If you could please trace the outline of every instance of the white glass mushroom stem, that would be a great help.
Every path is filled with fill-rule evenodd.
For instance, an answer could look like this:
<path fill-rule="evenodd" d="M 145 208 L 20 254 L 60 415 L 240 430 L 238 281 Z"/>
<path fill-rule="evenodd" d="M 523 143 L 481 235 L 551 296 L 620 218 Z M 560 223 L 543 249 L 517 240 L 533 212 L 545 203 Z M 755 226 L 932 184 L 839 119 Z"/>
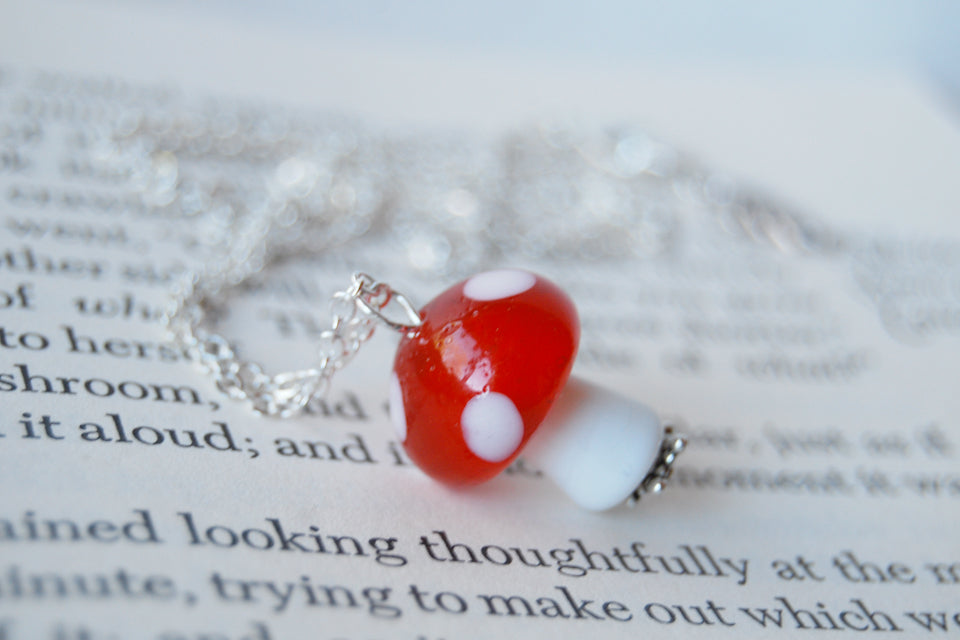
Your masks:
<path fill-rule="evenodd" d="M 663 430 L 656 414 L 644 405 L 600 387 L 571 377 L 551 410 L 524 450 L 524 457 L 554 480 L 576 503 L 590 510 L 604 510 L 623 503 L 641 483 L 656 461 L 663 436 Z"/>

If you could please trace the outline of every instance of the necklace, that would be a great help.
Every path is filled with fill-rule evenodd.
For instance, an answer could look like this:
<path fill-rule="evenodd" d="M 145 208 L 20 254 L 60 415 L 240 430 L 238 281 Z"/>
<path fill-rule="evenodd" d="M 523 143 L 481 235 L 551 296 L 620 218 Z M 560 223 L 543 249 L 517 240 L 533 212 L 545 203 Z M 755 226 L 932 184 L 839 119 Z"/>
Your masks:
<path fill-rule="evenodd" d="M 335 373 L 347 365 L 380 324 L 402 334 L 390 386 L 391 420 L 410 457 L 432 476 L 451 484 L 470 484 L 491 477 L 512 461 L 530 440 L 526 453 L 584 507 L 600 509 L 662 489 L 685 442 L 644 406 L 578 380 L 567 381 L 580 334 L 576 312 L 567 296 L 547 279 L 526 270 L 504 269 L 483 272 L 459 282 L 418 311 L 406 296 L 366 274 L 356 273 L 348 286 L 333 296 L 330 328 L 320 335 L 314 366 L 272 375 L 239 355 L 229 340 L 211 330 L 208 321 L 238 288 L 249 285 L 277 263 L 362 242 L 405 253 L 412 267 L 453 277 L 522 257 L 542 261 L 642 259 L 668 252 L 675 241 L 680 214 L 710 216 L 723 228 L 782 250 L 829 253 L 845 249 L 841 237 L 702 168 L 679 152 L 638 131 L 587 132 L 549 126 L 483 141 L 463 141 L 432 134 L 404 137 L 378 133 L 341 119 L 302 119 L 238 111 L 155 118 L 143 113 L 123 121 L 104 141 L 111 149 L 102 156 L 128 167 L 145 207 L 204 225 L 194 236 L 212 255 L 202 269 L 188 273 L 176 286 L 163 320 L 169 333 L 214 380 L 221 391 L 265 415 L 287 417 L 324 396 Z"/>

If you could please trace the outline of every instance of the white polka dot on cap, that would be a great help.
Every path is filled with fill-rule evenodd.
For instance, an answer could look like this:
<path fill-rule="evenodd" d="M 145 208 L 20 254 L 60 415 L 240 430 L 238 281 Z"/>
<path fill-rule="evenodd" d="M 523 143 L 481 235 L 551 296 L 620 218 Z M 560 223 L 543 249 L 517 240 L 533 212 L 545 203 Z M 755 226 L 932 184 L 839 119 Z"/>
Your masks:
<path fill-rule="evenodd" d="M 394 371 L 391 375 L 389 390 L 389 413 L 394 430 L 398 439 L 401 444 L 406 441 L 407 429 L 406 418 L 402 390 L 397 374 Z"/>
<path fill-rule="evenodd" d="M 465 442 L 472 453 L 484 460 L 491 462 L 499 462 L 506 459 L 516 452 L 522 441 L 524 432 L 523 420 L 514 403 L 505 395 L 493 391 L 475 396 L 468 401 L 461 415 L 461 427 Z"/>
<path fill-rule="evenodd" d="M 478 301 L 488 301 L 506 298 L 522 293 L 533 287 L 536 282 L 536 276 L 527 271 L 515 269 L 503 269 L 481 273 L 470 278 L 463 287 L 463 294 L 468 298 Z"/>

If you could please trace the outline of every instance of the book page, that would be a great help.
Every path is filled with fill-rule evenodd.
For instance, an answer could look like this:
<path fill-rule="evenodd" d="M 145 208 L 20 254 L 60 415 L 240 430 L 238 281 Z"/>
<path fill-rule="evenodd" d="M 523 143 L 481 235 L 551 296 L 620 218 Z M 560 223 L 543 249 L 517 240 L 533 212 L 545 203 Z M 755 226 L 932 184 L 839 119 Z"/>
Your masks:
<path fill-rule="evenodd" d="M 385 409 L 395 336 L 381 330 L 337 377 L 326 399 L 295 419 L 265 419 L 225 397 L 163 332 L 159 320 L 178 275 L 203 263 L 193 223 L 153 215 L 124 173 L 107 172 L 89 143 L 90 131 L 118 126 L 118 115 L 134 105 L 170 115 L 210 97 L 167 85 L 140 85 L 108 76 L 7 67 L 0 69 L 0 498 L 0 638 L 327 638 L 618 637 L 803 636 L 810 631 L 898 632 L 910 637 L 960 632 L 960 551 L 955 532 L 960 495 L 957 360 L 960 355 L 960 267 L 956 227 L 939 234 L 912 232 L 909 219 L 870 227 L 838 214 L 828 220 L 850 240 L 845 251 L 786 252 L 728 231 L 714 219 L 685 218 L 658 255 L 627 263 L 522 261 L 563 286 L 578 305 L 584 334 L 573 373 L 645 403 L 690 439 L 665 493 L 601 513 L 583 511 L 523 457 L 488 484 L 458 491 L 438 485 L 409 463 Z M 276 370 L 303 367 L 329 317 L 325 302 L 358 269 L 376 272 L 421 305 L 453 282 L 412 265 L 406 252 L 379 245 L 339 251 L 284 266 L 233 298 L 222 328 L 249 355 Z M 940 150 L 956 133 L 925 108 L 890 110 L 947 165 L 957 157 Z M 954 181 L 924 195 L 924 220 L 950 221 L 959 194 Z M 811 195 L 833 212 L 852 199 L 848 190 Z M 880 181 L 870 199 L 899 198 L 910 186 Z M 244 108 L 243 99 L 219 97 L 223 112 Z M 841 134 L 836 155 L 852 154 Z"/>

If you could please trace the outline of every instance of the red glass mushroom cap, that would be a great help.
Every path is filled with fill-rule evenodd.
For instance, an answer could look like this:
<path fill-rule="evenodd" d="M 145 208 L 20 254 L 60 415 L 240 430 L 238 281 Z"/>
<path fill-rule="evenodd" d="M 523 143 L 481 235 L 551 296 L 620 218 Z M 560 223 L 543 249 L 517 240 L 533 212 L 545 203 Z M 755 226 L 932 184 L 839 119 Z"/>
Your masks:
<path fill-rule="evenodd" d="M 396 354 L 390 392 L 390 412 L 397 434 L 411 459 L 431 477 L 450 485 L 467 485 L 482 482 L 496 475 L 516 457 L 542 421 L 568 379 L 579 341 L 579 319 L 571 299 L 549 280 L 524 270 L 500 270 L 481 273 L 451 287 L 426 305 L 420 313 L 423 322 L 413 335 L 403 337 Z"/>

